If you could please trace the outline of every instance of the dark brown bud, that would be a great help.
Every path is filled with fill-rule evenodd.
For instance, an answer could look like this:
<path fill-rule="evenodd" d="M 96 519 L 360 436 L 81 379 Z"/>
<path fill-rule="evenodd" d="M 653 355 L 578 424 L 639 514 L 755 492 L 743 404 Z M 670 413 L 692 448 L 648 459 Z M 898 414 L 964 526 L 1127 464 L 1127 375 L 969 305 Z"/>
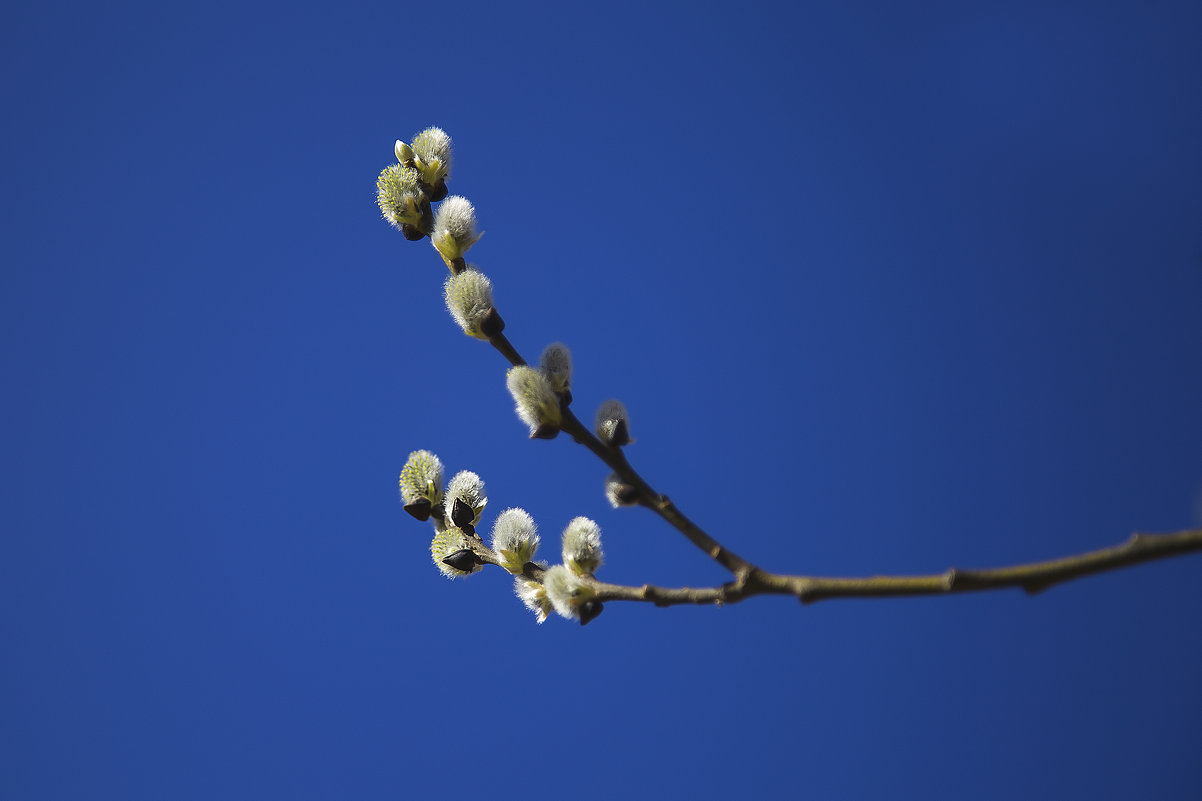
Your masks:
<path fill-rule="evenodd" d="M 472 571 L 476 564 L 476 557 L 473 551 L 469 549 L 461 549 L 449 555 L 442 560 L 442 563 L 447 565 L 461 572 L 467 573 Z"/>
<path fill-rule="evenodd" d="M 544 423 L 537 428 L 530 436 L 531 439 L 553 439 L 558 435 L 560 428 L 555 425 Z"/>
<path fill-rule="evenodd" d="M 609 445 L 616 447 L 621 447 L 630 443 L 631 439 L 629 433 L 627 421 L 623 418 L 618 420 L 614 428 L 613 434 L 610 440 Z"/>
<path fill-rule="evenodd" d="M 614 497 L 622 504 L 626 505 L 635 503 L 639 497 L 638 489 L 632 485 L 624 483 L 620 483 L 614 489 Z"/>
<path fill-rule="evenodd" d="M 448 189 L 444 178 L 438 182 L 435 186 L 430 188 L 428 194 L 430 200 L 436 202 L 444 200 L 448 193 Z"/>
<path fill-rule="evenodd" d="M 407 223 L 403 223 L 401 226 L 401 232 L 406 239 L 410 241 L 417 241 L 423 239 L 426 235 L 416 227 Z"/>
<path fill-rule="evenodd" d="M 480 323 L 480 331 L 487 337 L 491 338 L 500 334 L 504 330 L 505 324 L 496 308 L 492 306 Z"/>
<path fill-rule="evenodd" d="M 591 599 L 581 604 L 579 610 L 581 626 L 586 625 L 600 615 L 603 610 L 603 603 L 595 599 Z"/>
<path fill-rule="evenodd" d="M 430 518 L 432 507 L 428 498 L 421 497 L 411 503 L 407 504 L 402 508 L 419 521 L 426 521 Z"/>
<path fill-rule="evenodd" d="M 454 524 L 462 529 L 472 525 L 475 517 L 475 513 L 471 506 L 464 502 L 460 498 L 456 498 L 453 503 L 451 515 L 451 520 Z"/>

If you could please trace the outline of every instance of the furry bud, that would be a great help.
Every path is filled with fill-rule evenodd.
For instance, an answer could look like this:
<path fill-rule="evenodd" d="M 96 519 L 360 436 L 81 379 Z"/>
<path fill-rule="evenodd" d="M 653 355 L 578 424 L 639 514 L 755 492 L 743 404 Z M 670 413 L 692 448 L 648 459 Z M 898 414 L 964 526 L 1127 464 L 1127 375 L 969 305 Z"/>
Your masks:
<path fill-rule="evenodd" d="M 449 521 L 469 534 L 474 534 L 487 501 L 484 488 L 484 483 L 476 473 L 464 470 L 458 473 L 451 479 L 447 487 L 444 504 L 449 515 Z"/>
<path fill-rule="evenodd" d="M 459 195 L 454 195 L 447 198 L 439 205 L 434 217 L 431 241 L 451 270 L 455 271 L 454 261 L 462 259 L 468 250 L 481 237 L 476 228 L 476 219 L 474 207 L 467 199 Z"/>
<path fill-rule="evenodd" d="M 579 618 L 582 604 L 595 599 L 595 591 L 584 582 L 580 577 L 573 573 L 565 565 L 555 565 L 547 570 L 543 577 L 546 594 L 556 612 L 566 618 Z"/>
<path fill-rule="evenodd" d="M 611 473 L 607 478 L 605 484 L 605 495 L 610 504 L 615 508 L 637 504 L 639 495 L 637 488 L 622 481 L 616 473 Z"/>
<path fill-rule="evenodd" d="M 382 170 L 377 180 L 377 202 L 384 219 L 399 230 L 404 226 L 414 229 L 420 229 L 423 215 L 422 206 L 424 199 L 417 171 L 399 164 L 392 164 Z"/>
<path fill-rule="evenodd" d="M 591 575 L 603 564 L 603 553 L 601 545 L 600 528 L 594 521 L 585 517 L 577 517 L 569 522 L 562 535 L 562 552 L 564 564 L 576 575 Z"/>
<path fill-rule="evenodd" d="M 408 511 L 420 520 L 428 519 L 434 508 L 442 502 L 443 494 L 443 465 L 436 455 L 426 450 L 419 450 L 411 453 L 401 472 L 399 479 L 400 493 Z M 418 517 L 424 508 L 425 517 Z M 411 505 L 415 510 L 410 510 Z"/>
<path fill-rule="evenodd" d="M 571 354 L 567 346 L 560 342 L 556 342 L 547 346 L 540 357 L 540 370 L 550 383 L 553 392 L 561 396 L 570 394 L 572 370 Z"/>
<path fill-rule="evenodd" d="M 467 335 L 480 339 L 487 339 L 491 335 L 485 331 L 490 314 L 494 312 L 491 283 L 487 277 L 476 269 L 474 265 L 468 265 L 467 269 L 459 273 L 448 277 L 444 285 L 444 293 L 446 305 L 451 315 Z"/>
<path fill-rule="evenodd" d="M 628 416 L 625 406 L 619 400 L 611 399 L 601 404 L 596 415 L 595 432 L 599 439 L 605 444 L 616 447 L 620 447 L 630 443 Z"/>
<path fill-rule="evenodd" d="M 562 415 L 559 399 L 554 393 L 548 380 L 540 371 L 526 365 L 520 365 L 510 369 L 507 374 L 507 386 L 515 401 L 517 414 L 530 428 L 532 437 L 541 438 L 550 438 L 555 435 L 562 420 Z"/>
<path fill-rule="evenodd" d="M 542 584 L 522 576 L 516 576 L 515 580 L 514 591 L 523 604 L 535 614 L 537 623 L 541 624 L 546 618 L 552 607 L 551 603 Z"/>
<path fill-rule="evenodd" d="M 503 511 L 497 518 L 492 529 L 492 547 L 498 558 L 500 565 L 512 574 L 521 574 L 527 562 L 532 561 L 540 541 L 536 526 L 530 515 L 520 508 L 513 508 Z"/>
<path fill-rule="evenodd" d="M 441 128 L 431 127 L 422 131 L 414 138 L 411 148 L 413 166 L 420 172 L 423 183 L 432 187 L 445 179 L 449 174 L 452 162 L 451 138 Z"/>

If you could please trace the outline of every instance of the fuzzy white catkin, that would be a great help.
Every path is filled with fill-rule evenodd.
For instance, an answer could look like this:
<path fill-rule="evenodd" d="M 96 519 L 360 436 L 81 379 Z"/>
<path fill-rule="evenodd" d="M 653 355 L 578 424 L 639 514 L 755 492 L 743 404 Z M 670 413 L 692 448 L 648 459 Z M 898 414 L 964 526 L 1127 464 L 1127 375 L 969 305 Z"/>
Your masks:
<path fill-rule="evenodd" d="M 406 504 L 412 503 L 423 497 L 435 505 L 442 500 L 443 465 L 437 456 L 427 450 L 419 450 L 411 453 L 403 468 L 399 478 L 399 485 L 402 498 Z"/>
<path fill-rule="evenodd" d="M 545 348 L 540 359 L 540 370 L 548 379 L 554 392 L 559 393 L 569 389 L 571 385 L 572 365 L 570 350 L 562 342 L 554 342 Z"/>
<path fill-rule="evenodd" d="M 515 576 L 514 592 L 527 608 L 534 613 L 537 623 L 542 624 L 553 607 L 547 595 L 543 585 L 522 576 Z"/>
<path fill-rule="evenodd" d="M 456 499 L 460 500 L 475 512 L 477 522 L 480 512 L 487 503 L 484 482 L 477 474 L 471 471 L 463 470 L 456 474 L 448 483 L 445 495 L 449 513 Z"/>
<path fill-rule="evenodd" d="M 613 508 L 636 505 L 639 501 L 635 500 L 624 501 L 619 495 L 620 491 L 626 486 L 619 476 L 615 473 L 611 473 L 607 478 L 605 484 L 605 494 L 608 501 Z"/>
<path fill-rule="evenodd" d="M 444 286 L 444 293 L 446 305 L 451 315 L 467 335 L 482 339 L 488 338 L 482 331 L 483 322 L 493 308 L 491 281 L 473 265 L 468 265 L 467 269 L 446 279 Z"/>
<path fill-rule="evenodd" d="M 581 575 L 592 575 L 603 563 L 603 553 L 601 545 L 601 534 L 599 525 L 591 519 L 584 517 L 576 517 L 569 522 L 562 535 L 562 554 L 564 563 L 575 573 Z"/>
<path fill-rule="evenodd" d="M 539 371 L 526 365 L 520 365 L 510 369 L 507 374 L 507 386 L 515 402 L 516 411 L 520 419 L 528 425 L 532 433 L 543 425 L 558 426 L 562 420 L 560 403 L 545 376 Z"/>
<path fill-rule="evenodd" d="M 616 399 L 610 399 L 601 404 L 597 412 L 595 426 L 595 433 L 602 442 L 610 445 L 614 442 L 616 430 L 620 422 L 625 421 L 629 430 L 629 422 L 626 408 L 622 402 Z"/>
<path fill-rule="evenodd" d="M 434 217 L 434 224 L 431 239 L 434 246 L 448 263 L 457 258 L 461 258 L 479 238 L 476 228 L 475 208 L 464 196 L 452 195 L 440 203 Z"/>
<path fill-rule="evenodd" d="M 477 473 L 466 470 L 461 470 L 449 482 L 447 488 L 447 497 L 451 499 L 459 498 L 473 507 L 482 505 L 486 498 L 484 491 L 484 483 Z"/>
<path fill-rule="evenodd" d="M 579 606 L 594 597 L 595 593 L 585 584 L 581 578 L 573 573 L 565 565 L 556 565 L 549 568 L 543 575 L 544 586 L 548 597 L 557 613 L 566 618 L 579 618 Z"/>
<path fill-rule="evenodd" d="M 449 175 L 452 163 L 452 140 L 445 131 L 437 127 L 431 127 L 422 131 L 414 138 L 411 149 L 413 154 L 414 164 L 423 173 L 423 177 L 428 184 L 433 184 Z"/>
<path fill-rule="evenodd" d="M 532 561 L 540 542 L 536 524 L 528 513 L 519 508 L 510 508 L 500 513 L 494 523 L 492 533 L 492 548 L 496 552 L 502 567 L 514 574 L 521 573 L 526 563 Z"/>

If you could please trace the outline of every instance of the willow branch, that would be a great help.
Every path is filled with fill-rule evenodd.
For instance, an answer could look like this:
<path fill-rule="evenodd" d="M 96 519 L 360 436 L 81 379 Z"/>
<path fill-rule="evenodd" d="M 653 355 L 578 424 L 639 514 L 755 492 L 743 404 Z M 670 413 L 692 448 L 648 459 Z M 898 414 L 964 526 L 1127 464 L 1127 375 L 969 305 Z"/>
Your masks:
<path fill-rule="evenodd" d="M 505 336 L 503 333 L 498 333 L 489 338 L 489 342 L 514 366 L 526 365 L 526 362 Z"/>
<path fill-rule="evenodd" d="M 650 602 L 659 606 L 735 603 L 757 595 L 792 595 L 805 604 L 830 598 L 942 595 L 1016 588 L 1033 595 L 1061 583 L 1154 560 L 1202 551 L 1202 528 L 1167 534 L 1133 534 L 1127 541 L 1111 547 L 1051 560 L 990 569 L 966 570 L 951 568 L 941 573 L 907 576 L 827 577 L 775 574 L 759 568 L 719 543 L 684 515 L 666 496 L 656 492 L 629 463 L 620 447 L 605 444 L 582 423 L 564 402 L 559 427 L 591 451 L 616 474 L 622 483 L 636 490 L 633 500 L 657 513 L 707 555 L 733 573 L 733 580 L 720 586 L 703 588 L 666 588 L 653 585 L 627 586 L 601 582 L 590 576 L 581 579 L 592 588 L 598 601 L 616 600 Z M 527 364 L 501 331 L 504 324 L 496 314 L 484 329 L 491 344 L 514 366 Z M 477 536 L 470 537 L 470 547 L 478 563 L 500 565 L 497 555 Z M 428 201 L 420 227 L 402 226 L 407 238 L 420 239 L 430 235 Z M 522 572 L 526 578 L 542 583 L 544 567 L 528 562 Z M 461 255 L 446 262 L 454 275 L 468 268 Z"/>
<path fill-rule="evenodd" d="M 737 577 L 745 576 L 756 570 L 755 566 L 719 543 L 682 513 L 668 497 L 657 492 L 632 468 L 621 449 L 603 444 L 565 405 L 562 409 L 560 429 L 591 451 L 617 474 L 623 482 L 638 489 L 638 503 L 649 508 L 682 533 L 691 542 Z M 490 343 L 515 367 L 527 363 L 503 334 L 499 333 L 489 338 Z"/>
<path fill-rule="evenodd" d="M 732 604 L 757 595 L 790 595 L 807 604 L 826 599 L 942 595 L 1020 588 L 1029 594 L 1037 594 L 1053 586 L 1098 573 L 1116 570 L 1149 561 L 1202 551 L 1202 528 L 1167 534 L 1136 533 L 1119 545 L 1056 559 L 998 568 L 974 570 L 949 569 L 941 573 L 911 576 L 825 577 L 776 574 L 757 569 L 742 574 L 733 581 L 716 587 L 694 588 L 667 588 L 653 585 L 627 586 L 586 579 L 601 601 L 626 601 L 649 602 L 659 606 Z M 474 547 L 482 562 L 496 564 L 495 555 L 482 544 Z M 527 563 L 524 576 L 541 582 L 543 568 Z"/>
<path fill-rule="evenodd" d="M 620 449 L 604 445 L 591 431 L 578 420 L 565 403 L 562 408 L 562 420 L 560 428 L 594 453 L 617 474 L 622 481 L 637 490 L 637 503 L 651 509 L 679 531 L 696 546 L 741 580 L 756 569 L 754 565 L 719 543 L 678 510 L 668 497 L 658 493 L 631 467 Z M 487 333 L 489 342 L 515 367 L 528 364 L 503 333 L 504 324 L 494 307 L 489 327 L 482 329 Z M 429 201 L 433 199 L 427 192 L 423 204 L 425 211 L 421 226 L 402 226 L 408 238 L 417 240 L 431 238 L 433 220 L 429 213 Z M 453 276 L 461 273 L 469 267 L 461 255 L 450 259 L 443 255 Z"/>
<path fill-rule="evenodd" d="M 744 576 L 756 570 L 755 566 L 728 548 L 720 544 L 683 514 L 667 496 L 656 492 L 631 466 L 620 449 L 605 445 L 566 408 L 560 428 L 590 450 L 617 474 L 622 481 L 638 490 L 638 500 L 640 504 L 649 508 L 677 529 L 696 546 L 717 562 L 737 576 Z"/>

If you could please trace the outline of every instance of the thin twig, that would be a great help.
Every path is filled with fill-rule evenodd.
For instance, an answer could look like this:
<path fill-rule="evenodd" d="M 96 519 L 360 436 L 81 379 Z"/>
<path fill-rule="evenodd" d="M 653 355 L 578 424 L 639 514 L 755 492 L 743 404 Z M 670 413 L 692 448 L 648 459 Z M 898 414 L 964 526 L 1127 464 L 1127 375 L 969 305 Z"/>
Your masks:
<path fill-rule="evenodd" d="M 638 489 L 640 504 L 651 509 L 680 531 L 695 545 L 737 577 L 745 576 L 756 570 L 755 566 L 718 542 L 684 515 L 667 496 L 657 493 L 630 465 L 621 449 L 606 446 L 588 429 L 583 425 L 569 409 L 565 409 L 561 429 L 590 450 L 617 474 L 623 482 Z"/>
<path fill-rule="evenodd" d="M 862 598 L 892 596 L 944 595 L 1014 588 L 1021 588 L 1029 594 L 1037 594 L 1053 586 L 1095 574 L 1202 550 L 1202 528 L 1167 534 L 1135 534 L 1119 545 L 1081 554 L 1045 561 L 992 569 L 968 570 L 950 569 L 942 573 L 914 576 L 824 577 L 775 574 L 756 569 L 731 582 L 716 587 L 694 588 L 667 588 L 653 585 L 633 586 L 610 584 L 589 578 L 584 580 L 596 591 L 598 600 L 650 602 L 658 606 L 732 604 L 757 595 L 793 595 L 806 604 L 833 598 Z M 497 560 L 491 550 L 481 544 L 474 547 L 483 562 L 496 564 Z M 543 568 L 527 563 L 524 576 L 541 582 Z"/>
<path fill-rule="evenodd" d="M 621 478 L 623 482 L 638 489 L 640 505 L 648 507 L 681 532 L 695 545 L 737 577 L 745 576 L 756 570 L 755 566 L 715 540 L 683 514 L 666 496 L 658 493 L 633 469 L 621 449 L 605 446 L 574 414 L 570 408 L 563 407 L 560 429 L 594 453 Z M 502 333 L 489 338 L 490 343 L 515 367 L 527 363 Z"/>
<path fill-rule="evenodd" d="M 521 356 L 508 340 L 503 333 L 499 333 L 489 338 L 490 343 L 514 366 L 519 366 L 527 364 Z"/>

